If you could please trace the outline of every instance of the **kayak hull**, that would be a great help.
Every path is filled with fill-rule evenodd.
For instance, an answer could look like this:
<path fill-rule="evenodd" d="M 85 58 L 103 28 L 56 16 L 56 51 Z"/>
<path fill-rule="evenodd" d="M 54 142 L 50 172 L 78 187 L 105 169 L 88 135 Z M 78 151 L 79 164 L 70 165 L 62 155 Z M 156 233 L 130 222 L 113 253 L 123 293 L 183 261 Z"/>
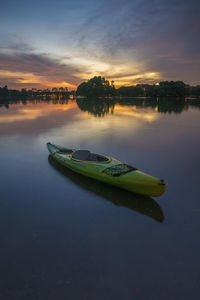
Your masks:
<path fill-rule="evenodd" d="M 75 159 L 72 156 L 75 150 L 61 147 L 50 143 L 47 143 L 48 150 L 52 157 L 62 165 L 80 174 L 100 181 L 132 192 L 144 195 L 156 197 L 161 196 L 166 190 L 168 186 L 166 182 L 155 177 L 151 176 L 136 169 L 131 170 L 126 173 L 119 176 L 114 176 L 108 172 L 117 166 L 123 165 L 123 163 L 111 157 L 107 157 L 106 156 L 107 160 L 102 162 L 94 161 L 86 161 Z"/>

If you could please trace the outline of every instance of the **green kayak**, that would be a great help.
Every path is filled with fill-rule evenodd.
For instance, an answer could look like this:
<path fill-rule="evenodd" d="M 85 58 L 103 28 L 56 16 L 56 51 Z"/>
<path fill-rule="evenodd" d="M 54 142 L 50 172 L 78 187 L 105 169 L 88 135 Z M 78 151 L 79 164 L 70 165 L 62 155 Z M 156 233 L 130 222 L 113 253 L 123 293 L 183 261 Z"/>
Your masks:
<path fill-rule="evenodd" d="M 168 185 L 164 180 L 148 175 L 129 165 L 125 164 L 114 158 L 93 153 L 87 150 L 78 150 L 61 147 L 47 142 L 47 147 L 50 153 L 54 159 L 64 166 L 78 173 L 117 187 L 140 194 L 144 195 L 157 197 L 162 195 L 166 190 Z"/>

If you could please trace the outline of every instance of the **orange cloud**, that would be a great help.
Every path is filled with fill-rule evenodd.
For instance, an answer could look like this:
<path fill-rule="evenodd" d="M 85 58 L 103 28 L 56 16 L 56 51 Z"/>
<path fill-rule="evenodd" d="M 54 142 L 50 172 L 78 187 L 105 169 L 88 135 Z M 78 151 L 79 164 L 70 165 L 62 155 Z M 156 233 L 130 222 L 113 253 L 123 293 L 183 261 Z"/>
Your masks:
<path fill-rule="evenodd" d="M 77 76 L 78 68 L 68 64 L 63 64 L 57 59 L 53 58 L 48 55 L 24 54 L 12 53 L 14 54 L 0 54 L 0 86 L 7 85 L 11 88 L 20 88 L 24 87 L 28 88 L 35 87 L 39 88 L 56 87 L 67 87 L 70 89 L 75 89 L 80 80 Z"/>

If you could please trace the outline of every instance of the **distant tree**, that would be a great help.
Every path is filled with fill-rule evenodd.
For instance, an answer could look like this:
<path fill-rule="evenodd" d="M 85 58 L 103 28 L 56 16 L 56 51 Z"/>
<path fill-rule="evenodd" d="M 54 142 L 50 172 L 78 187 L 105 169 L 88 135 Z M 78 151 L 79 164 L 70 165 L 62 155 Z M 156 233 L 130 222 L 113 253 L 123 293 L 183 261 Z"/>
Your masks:
<path fill-rule="evenodd" d="M 27 90 L 23 88 L 21 90 L 21 98 L 24 98 L 22 99 L 27 98 L 28 94 Z"/>
<path fill-rule="evenodd" d="M 143 88 L 139 86 L 131 86 L 129 87 L 120 87 L 117 91 L 117 95 L 121 97 L 135 97 L 144 96 L 145 94 L 145 92 Z"/>
<path fill-rule="evenodd" d="M 7 85 L 5 85 L 3 89 L 3 95 L 5 96 L 9 96 L 9 91 Z"/>
<path fill-rule="evenodd" d="M 167 97 L 184 97 L 188 95 L 188 90 L 187 86 L 184 82 L 180 81 L 175 81 L 177 82 L 171 81 L 161 81 L 158 86 L 155 86 L 156 94 L 156 96 Z"/>
<path fill-rule="evenodd" d="M 110 85 L 109 81 L 107 80 L 103 77 L 99 76 L 95 76 L 86 82 L 81 83 L 78 87 L 77 90 L 77 95 L 85 96 L 89 98 L 96 97 L 106 97 L 113 96 L 115 95 L 115 91 L 114 82 Z"/>
<path fill-rule="evenodd" d="M 7 85 L 6 85 L 2 88 L 0 88 L 0 97 L 4 99 L 10 98 L 9 97 L 9 91 Z"/>
<path fill-rule="evenodd" d="M 196 86 L 191 86 L 189 89 L 189 94 L 192 96 L 196 97 L 200 97 L 200 85 Z"/>

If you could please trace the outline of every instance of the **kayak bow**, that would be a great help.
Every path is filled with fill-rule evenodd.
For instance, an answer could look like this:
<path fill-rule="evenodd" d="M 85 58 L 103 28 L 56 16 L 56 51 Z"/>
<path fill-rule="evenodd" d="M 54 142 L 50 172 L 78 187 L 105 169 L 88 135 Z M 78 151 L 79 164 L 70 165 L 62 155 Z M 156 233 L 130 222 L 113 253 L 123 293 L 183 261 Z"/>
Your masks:
<path fill-rule="evenodd" d="M 162 195 L 166 190 L 168 185 L 165 181 L 149 175 L 144 173 L 133 167 L 123 163 L 116 159 L 109 157 L 93 153 L 87 150 L 78 150 L 61 147 L 47 142 L 47 147 L 49 152 L 54 159 L 64 166 L 78 173 L 92 178 L 103 182 L 109 184 L 116 186 L 120 188 L 144 195 L 157 197 Z"/>

